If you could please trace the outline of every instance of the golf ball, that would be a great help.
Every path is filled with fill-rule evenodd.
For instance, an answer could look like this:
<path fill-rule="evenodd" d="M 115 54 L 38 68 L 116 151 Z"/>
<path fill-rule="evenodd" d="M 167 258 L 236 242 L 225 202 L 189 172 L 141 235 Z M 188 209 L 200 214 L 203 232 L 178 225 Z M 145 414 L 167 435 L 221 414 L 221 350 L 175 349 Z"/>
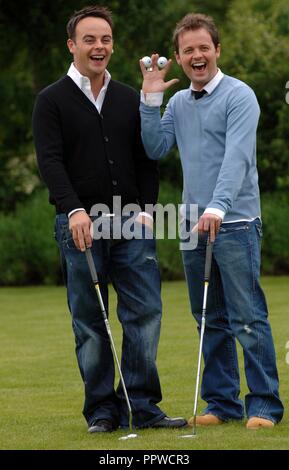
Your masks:
<path fill-rule="evenodd" d="M 166 57 L 159 57 L 158 61 L 157 63 L 159 68 L 164 68 L 167 64 L 168 61 Z"/>
<path fill-rule="evenodd" d="M 146 56 L 141 59 L 146 68 L 150 68 L 152 64 L 152 61 L 150 57 L 148 56 Z"/>
<path fill-rule="evenodd" d="M 133 438 L 137 438 L 139 436 L 136 434 L 130 434 L 126 436 L 124 436 L 119 438 L 119 440 L 125 440 Z"/>

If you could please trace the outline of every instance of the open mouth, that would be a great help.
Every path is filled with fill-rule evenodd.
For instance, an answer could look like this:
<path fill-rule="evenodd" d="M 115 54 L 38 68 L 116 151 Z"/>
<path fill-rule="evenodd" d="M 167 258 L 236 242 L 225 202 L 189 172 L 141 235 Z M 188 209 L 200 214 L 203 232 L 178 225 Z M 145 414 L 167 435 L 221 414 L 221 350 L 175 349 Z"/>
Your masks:
<path fill-rule="evenodd" d="M 92 55 L 91 54 L 90 59 L 97 63 L 101 63 L 104 59 L 106 57 L 103 55 Z"/>
<path fill-rule="evenodd" d="M 207 64 L 204 62 L 198 62 L 200 63 L 196 63 L 192 64 L 192 66 L 193 70 L 198 71 L 204 71 L 206 68 Z"/>

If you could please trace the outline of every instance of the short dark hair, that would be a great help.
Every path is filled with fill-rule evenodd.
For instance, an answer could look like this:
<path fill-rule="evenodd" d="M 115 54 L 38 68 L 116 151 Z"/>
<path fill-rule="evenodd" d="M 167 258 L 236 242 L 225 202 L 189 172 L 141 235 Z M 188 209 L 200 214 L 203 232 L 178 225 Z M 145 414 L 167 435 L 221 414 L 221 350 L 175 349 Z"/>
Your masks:
<path fill-rule="evenodd" d="M 77 24 L 83 19 L 87 17 L 91 17 L 102 18 L 110 25 L 111 29 L 113 29 L 113 25 L 112 14 L 110 10 L 107 7 L 96 5 L 92 6 L 89 6 L 82 9 L 73 13 L 68 22 L 66 27 L 68 38 L 73 39 L 75 38 L 75 32 Z"/>
<path fill-rule="evenodd" d="M 182 32 L 192 30 L 196 30 L 202 28 L 206 29 L 209 33 L 211 37 L 214 44 L 215 48 L 217 48 L 220 42 L 219 35 L 217 28 L 212 17 L 203 14 L 199 14 L 189 13 L 179 21 L 176 25 L 173 35 L 173 40 L 174 48 L 177 54 L 179 51 L 179 46 L 178 39 L 179 41 L 179 36 Z"/>

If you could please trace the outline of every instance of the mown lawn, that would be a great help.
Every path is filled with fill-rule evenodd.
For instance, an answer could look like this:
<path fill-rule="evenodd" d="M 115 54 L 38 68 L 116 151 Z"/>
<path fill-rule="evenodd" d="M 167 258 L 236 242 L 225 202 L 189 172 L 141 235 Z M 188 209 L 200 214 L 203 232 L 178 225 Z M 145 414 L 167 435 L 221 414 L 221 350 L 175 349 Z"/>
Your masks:
<path fill-rule="evenodd" d="M 30 287 L 26 288 L 0 288 L 0 338 L 1 350 L 0 373 L 0 449 L 102 449 L 106 450 L 121 449 L 165 450 L 194 449 L 289 449 L 289 425 L 287 411 L 282 423 L 272 430 L 246 431 L 244 423 L 234 423 L 208 429 L 199 429 L 196 439 L 189 440 L 177 438 L 188 431 L 142 430 L 138 432 L 140 439 L 118 441 L 123 431 L 107 435 L 87 435 L 86 424 L 81 414 L 83 394 L 81 382 L 74 354 L 74 341 L 66 305 L 66 295 L 64 287 Z M 184 282 L 163 283 L 163 296 L 164 312 L 158 358 L 158 364 L 163 392 L 162 409 L 169 415 L 190 417 L 192 413 L 198 344 L 196 329 L 189 310 L 186 287 Z M 289 357 L 289 343 L 286 350 L 286 344 L 289 339 L 289 278 L 285 277 L 263 278 L 263 284 L 269 304 L 271 321 L 276 347 L 281 386 L 281 394 L 287 410 L 289 402 L 289 366 L 286 362 L 286 353 Z M 120 327 L 115 314 L 115 295 L 111 293 L 110 321 L 118 350 L 121 341 Z M 242 369 L 242 397 L 246 391 Z"/>

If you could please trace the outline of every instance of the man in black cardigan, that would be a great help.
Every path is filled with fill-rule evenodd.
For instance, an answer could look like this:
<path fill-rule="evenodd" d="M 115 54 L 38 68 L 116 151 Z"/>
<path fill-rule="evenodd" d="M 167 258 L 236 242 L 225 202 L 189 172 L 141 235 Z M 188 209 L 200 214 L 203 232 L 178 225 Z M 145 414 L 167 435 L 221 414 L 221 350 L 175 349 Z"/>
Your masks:
<path fill-rule="evenodd" d="M 40 172 L 49 190 L 50 202 L 56 206 L 56 238 L 60 250 L 75 338 L 78 364 L 85 387 L 85 400 L 83 413 L 87 421 L 89 432 L 110 432 L 119 426 L 128 427 L 128 415 L 121 385 L 114 391 L 114 364 L 110 345 L 84 254 L 86 247 L 91 247 L 96 268 L 99 274 L 102 294 L 106 308 L 108 303 L 107 281 L 110 277 L 118 296 L 118 316 L 123 328 L 122 369 L 133 412 L 133 424 L 138 427 L 153 427 L 168 428 L 185 426 L 186 422 L 183 418 L 168 418 L 157 405 L 161 398 L 161 390 L 155 362 L 160 329 L 161 312 L 160 279 L 156 258 L 154 238 L 114 239 L 110 238 L 92 239 L 91 231 L 92 225 L 91 208 L 97 204 L 105 204 L 108 209 L 106 216 L 113 222 L 114 196 L 121 197 L 121 208 L 130 203 L 139 205 L 140 211 L 136 218 L 136 224 L 143 224 L 142 228 L 152 225 L 152 217 L 144 211 L 146 204 L 156 204 L 158 192 L 158 173 L 156 165 L 146 157 L 140 138 L 139 97 L 136 91 L 129 87 L 113 80 L 106 68 L 113 52 L 112 26 L 111 13 L 105 7 L 93 6 L 74 13 L 67 25 L 68 47 L 74 58 L 67 75 L 40 92 L 37 98 L 33 115 L 33 129 L 37 156 Z M 122 224 L 128 219 L 124 216 L 120 219 Z"/>

